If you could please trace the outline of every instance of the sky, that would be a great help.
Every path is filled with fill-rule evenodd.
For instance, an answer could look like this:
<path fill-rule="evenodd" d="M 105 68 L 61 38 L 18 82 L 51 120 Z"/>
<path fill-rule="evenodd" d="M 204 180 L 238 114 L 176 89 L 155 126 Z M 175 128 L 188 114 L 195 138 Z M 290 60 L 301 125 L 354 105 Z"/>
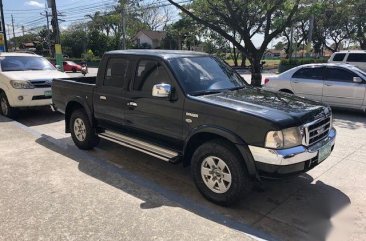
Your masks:
<path fill-rule="evenodd" d="M 3 0 L 3 4 L 5 21 L 12 37 L 13 34 L 11 25 L 12 21 L 10 16 L 13 15 L 14 23 L 15 35 L 22 35 L 22 27 L 23 25 L 26 33 L 37 27 L 46 25 L 46 17 L 41 15 L 41 12 L 45 14 L 45 7 L 47 0 Z M 61 28 L 65 28 L 74 21 L 82 21 L 85 19 L 85 15 L 93 13 L 97 11 L 102 11 L 110 9 L 115 4 L 117 0 L 56 0 L 56 4 L 58 11 L 63 15 L 58 18 L 66 21 L 59 23 Z M 51 13 L 51 8 L 47 10 Z"/>
<path fill-rule="evenodd" d="M 3 0 L 4 12 L 7 34 L 10 33 L 10 36 L 13 36 L 12 21 L 11 15 L 13 15 L 14 23 L 14 31 L 16 36 L 22 35 L 22 26 L 24 26 L 24 32 L 26 33 L 38 27 L 45 26 L 46 24 L 46 17 L 41 15 L 41 13 L 45 13 L 46 8 L 45 7 L 47 0 Z M 74 22 L 86 21 L 85 15 L 92 14 L 97 11 L 104 11 L 110 9 L 116 4 L 117 0 L 56 0 L 57 9 L 63 15 L 58 17 L 61 21 L 59 23 L 61 29 L 64 29 Z M 262 43 L 263 37 L 259 35 L 253 37 L 253 41 L 257 47 Z M 49 8 L 48 12 L 52 12 Z M 278 40 L 273 41 L 277 42 Z"/>

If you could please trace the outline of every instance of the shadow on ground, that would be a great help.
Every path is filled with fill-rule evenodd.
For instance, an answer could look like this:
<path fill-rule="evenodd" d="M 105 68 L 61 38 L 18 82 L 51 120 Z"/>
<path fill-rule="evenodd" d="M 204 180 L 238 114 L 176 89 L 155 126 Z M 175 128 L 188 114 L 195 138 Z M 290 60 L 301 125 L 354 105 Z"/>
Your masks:
<path fill-rule="evenodd" d="M 352 110 L 337 108 L 332 108 L 335 120 L 334 119 L 334 124 L 337 129 L 337 127 L 351 129 L 353 130 L 361 128 L 366 128 L 366 113 L 361 111 Z"/>
<path fill-rule="evenodd" d="M 350 199 L 339 190 L 320 181 L 313 183 L 313 179 L 309 175 L 305 174 L 294 178 L 277 181 L 265 181 L 263 191 L 254 191 L 248 196 L 243 198 L 242 202 L 232 207 L 220 207 L 205 200 L 198 192 L 192 183 L 188 169 L 161 161 L 141 153 L 121 147 L 116 144 L 102 141 L 96 150 L 89 151 L 80 151 L 74 145 L 70 144 L 70 138 L 56 139 L 43 134 L 36 142 L 45 147 L 69 158 L 79 163 L 79 170 L 84 173 L 138 198 L 145 202 L 139 206 L 143 209 L 150 209 L 165 206 L 178 206 L 207 219 L 236 230 L 260 238 L 268 240 L 324 240 L 332 227 L 331 218 L 350 203 Z M 132 185 L 126 185 L 126 181 L 136 184 L 165 197 L 161 203 L 134 189 Z"/>
<path fill-rule="evenodd" d="M 13 119 L 27 126 L 32 127 L 32 126 L 48 124 L 63 120 L 64 120 L 64 115 L 58 112 L 53 112 L 49 106 L 44 106 L 46 107 L 40 107 L 28 109 L 21 109 L 17 111 L 16 115 Z"/>

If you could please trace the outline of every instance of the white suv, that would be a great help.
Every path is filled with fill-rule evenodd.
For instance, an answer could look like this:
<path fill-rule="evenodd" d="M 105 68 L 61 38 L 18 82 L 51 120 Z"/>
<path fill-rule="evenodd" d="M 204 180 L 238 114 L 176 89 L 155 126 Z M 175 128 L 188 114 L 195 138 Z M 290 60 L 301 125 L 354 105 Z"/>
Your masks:
<path fill-rule="evenodd" d="M 330 63 L 345 63 L 353 65 L 365 71 L 366 71 L 366 51 L 364 50 L 357 50 L 353 51 L 342 51 L 333 53 L 329 60 L 327 61 Z"/>
<path fill-rule="evenodd" d="M 0 114 L 11 117 L 17 108 L 23 107 L 46 106 L 52 104 L 52 93 L 51 89 L 52 79 L 57 78 L 67 78 L 68 75 L 57 70 L 49 61 L 42 57 L 34 54 L 16 53 L 0 53 Z"/>

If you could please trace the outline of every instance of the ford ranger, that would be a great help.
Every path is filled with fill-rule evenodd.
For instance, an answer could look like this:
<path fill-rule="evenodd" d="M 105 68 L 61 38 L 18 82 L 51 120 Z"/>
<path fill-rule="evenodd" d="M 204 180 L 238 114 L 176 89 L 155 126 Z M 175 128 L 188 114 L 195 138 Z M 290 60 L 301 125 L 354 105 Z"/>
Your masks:
<path fill-rule="evenodd" d="M 222 205 L 228 205 L 239 200 L 243 193 L 250 191 L 252 183 L 265 177 L 277 178 L 305 172 L 313 168 L 326 159 L 331 153 L 335 144 L 336 131 L 333 127 L 331 109 L 317 102 L 284 93 L 266 91 L 260 88 L 250 87 L 245 80 L 222 61 L 208 54 L 186 51 L 144 50 L 107 51 L 102 60 L 96 77 L 82 77 L 66 79 L 54 79 L 52 86 L 54 108 L 65 114 L 66 132 L 70 132 L 74 143 L 81 149 L 90 149 L 96 146 L 101 138 L 142 152 L 168 162 L 175 163 L 183 162 L 183 166 L 190 166 L 194 181 L 198 189 L 207 199 Z"/>

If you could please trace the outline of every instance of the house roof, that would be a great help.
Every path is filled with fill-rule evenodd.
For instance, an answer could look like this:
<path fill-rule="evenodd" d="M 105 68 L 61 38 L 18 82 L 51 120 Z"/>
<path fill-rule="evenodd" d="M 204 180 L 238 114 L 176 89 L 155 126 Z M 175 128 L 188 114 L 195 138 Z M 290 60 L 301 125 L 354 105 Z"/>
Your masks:
<path fill-rule="evenodd" d="M 129 55 L 148 56 L 159 57 L 164 59 L 168 59 L 184 57 L 191 57 L 210 56 L 206 53 L 197 52 L 193 51 L 175 50 L 167 50 L 147 49 L 131 49 L 129 50 L 116 50 L 107 52 L 106 54 L 115 55 L 113 54 L 120 55 Z"/>
<path fill-rule="evenodd" d="M 139 34 L 139 33 L 143 33 L 151 39 L 154 40 L 159 40 L 159 41 L 165 38 L 166 34 L 166 32 L 164 31 L 158 31 L 144 30 L 140 30 L 136 35 L 135 37 L 136 39 Z"/>

